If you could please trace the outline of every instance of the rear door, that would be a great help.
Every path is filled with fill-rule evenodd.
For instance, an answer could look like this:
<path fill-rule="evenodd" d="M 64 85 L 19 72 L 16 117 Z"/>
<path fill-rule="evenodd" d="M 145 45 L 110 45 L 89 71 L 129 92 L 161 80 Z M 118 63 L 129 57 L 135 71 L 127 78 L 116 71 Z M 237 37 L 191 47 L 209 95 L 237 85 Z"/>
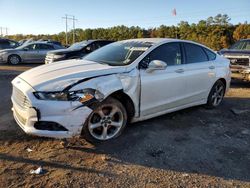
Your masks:
<path fill-rule="evenodd" d="M 45 59 L 46 56 L 49 51 L 54 50 L 54 47 L 52 45 L 48 44 L 38 44 L 36 47 L 36 48 L 38 51 L 37 58 L 37 62 L 44 63 Z"/>
<path fill-rule="evenodd" d="M 215 80 L 215 68 L 213 60 L 210 58 L 206 52 L 206 49 L 201 46 L 191 43 L 183 42 L 182 45 L 184 49 L 185 53 L 185 71 L 187 84 L 187 88 L 186 92 L 188 97 L 187 99 L 187 103 L 197 102 L 206 99 L 209 92 Z"/>

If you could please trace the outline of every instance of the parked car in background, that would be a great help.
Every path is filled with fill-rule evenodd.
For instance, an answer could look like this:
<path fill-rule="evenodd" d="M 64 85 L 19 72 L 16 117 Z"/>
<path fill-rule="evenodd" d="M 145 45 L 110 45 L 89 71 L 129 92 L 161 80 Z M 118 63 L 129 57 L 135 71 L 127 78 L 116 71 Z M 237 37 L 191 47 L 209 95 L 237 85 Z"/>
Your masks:
<path fill-rule="evenodd" d="M 99 48 L 111 43 L 115 41 L 105 40 L 87 40 L 81 42 L 75 43 L 71 46 L 68 48 L 60 50 L 50 51 L 47 55 L 45 61 L 46 64 L 52 63 L 57 61 L 61 61 L 63 60 L 80 58 L 94 51 Z"/>
<path fill-rule="evenodd" d="M 19 43 L 15 41 L 3 38 L 0 38 L 0 50 L 6 49 L 10 49 L 15 48 L 19 46 Z"/>
<path fill-rule="evenodd" d="M 245 39 L 237 42 L 228 49 L 224 49 L 218 52 L 220 54 L 226 58 L 228 58 L 229 59 L 231 63 L 230 67 L 231 67 L 232 74 L 232 78 L 242 79 L 243 80 L 250 81 L 250 39 Z"/>
<path fill-rule="evenodd" d="M 12 81 L 13 87 L 12 96 L 14 119 L 26 133 L 41 136 L 61 138 L 67 138 L 80 135 L 91 141 L 105 141 L 116 137 L 120 135 L 128 122 L 140 121 L 164 114 L 193 106 L 205 104 L 208 108 L 214 108 L 221 104 L 225 93 L 228 89 L 230 84 L 230 76 L 229 61 L 204 46 L 193 42 L 174 39 L 150 39 L 134 39 L 116 42 L 103 47 L 91 53 L 79 60 L 69 60 L 59 63 L 54 63 L 37 67 L 22 73 Z"/>
<path fill-rule="evenodd" d="M 61 42 L 53 40 L 47 39 L 41 39 L 37 41 L 40 42 L 45 42 L 57 45 L 62 46 Z"/>
<path fill-rule="evenodd" d="M 18 40 L 19 46 L 26 45 L 26 44 L 35 42 L 36 41 L 32 38 L 28 38 L 30 39 L 23 39 L 19 41 Z"/>
<path fill-rule="evenodd" d="M 61 49 L 64 47 L 57 45 L 44 42 L 34 42 L 32 43 L 28 43 L 18 47 L 14 49 L 1 50 L 0 53 L 0 62 L 8 63 L 14 65 L 16 65 L 20 63 L 43 63 L 45 59 L 47 52 L 53 50 L 57 49 Z"/>

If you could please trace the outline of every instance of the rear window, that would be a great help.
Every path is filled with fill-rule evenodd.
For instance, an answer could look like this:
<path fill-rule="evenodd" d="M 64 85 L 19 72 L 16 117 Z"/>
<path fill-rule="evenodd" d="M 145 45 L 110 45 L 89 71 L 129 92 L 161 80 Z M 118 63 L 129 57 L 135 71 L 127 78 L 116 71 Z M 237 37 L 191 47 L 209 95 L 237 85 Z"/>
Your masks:
<path fill-rule="evenodd" d="M 45 44 L 38 44 L 39 47 L 37 47 L 41 50 L 52 50 L 55 48 L 53 46 Z"/>

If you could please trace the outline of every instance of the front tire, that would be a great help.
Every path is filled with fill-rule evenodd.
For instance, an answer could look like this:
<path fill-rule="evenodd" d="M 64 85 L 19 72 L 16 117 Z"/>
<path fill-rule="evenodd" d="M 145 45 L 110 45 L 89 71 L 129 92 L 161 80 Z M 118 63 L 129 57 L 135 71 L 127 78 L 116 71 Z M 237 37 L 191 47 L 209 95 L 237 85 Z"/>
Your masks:
<path fill-rule="evenodd" d="M 8 58 L 8 63 L 14 65 L 16 65 L 20 63 L 21 61 L 21 60 L 20 56 L 16 55 L 10 55 Z"/>
<path fill-rule="evenodd" d="M 83 127 L 82 134 L 85 139 L 93 143 L 106 141 L 112 139 L 116 138 L 121 134 L 125 127 L 127 123 L 127 112 L 123 105 L 116 99 L 110 97 L 102 102 L 94 108 L 93 112 L 90 114 L 85 123 Z"/>
<path fill-rule="evenodd" d="M 209 94 L 206 106 L 208 108 L 214 108 L 220 105 L 223 100 L 225 93 L 226 87 L 224 83 L 220 80 L 218 80 L 213 86 Z"/>

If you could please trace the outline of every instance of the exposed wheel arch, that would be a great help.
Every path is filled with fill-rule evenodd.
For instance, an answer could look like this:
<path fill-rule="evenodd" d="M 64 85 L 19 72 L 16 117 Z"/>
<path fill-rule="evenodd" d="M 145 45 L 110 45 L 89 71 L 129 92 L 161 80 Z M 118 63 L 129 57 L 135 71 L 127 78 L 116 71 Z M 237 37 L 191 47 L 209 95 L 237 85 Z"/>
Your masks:
<path fill-rule="evenodd" d="M 223 85 L 224 83 L 225 89 L 227 87 L 227 83 L 225 79 L 223 78 L 219 78 L 221 79 L 218 79 L 215 83 L 219 80 L 222 81 Z"/>
<path fill-rule="evenodd" d="M 110 97 L 114 98 L 118 100 L 122 103 L 126 110 L 128 115 L 128 122 L 134 117 L 135 113 L 135 107 L 133 102 L 131 98 L 127 94 L 122 91 L 124 90 L 119 90 L 109 95 L 108 97 Z"/>

